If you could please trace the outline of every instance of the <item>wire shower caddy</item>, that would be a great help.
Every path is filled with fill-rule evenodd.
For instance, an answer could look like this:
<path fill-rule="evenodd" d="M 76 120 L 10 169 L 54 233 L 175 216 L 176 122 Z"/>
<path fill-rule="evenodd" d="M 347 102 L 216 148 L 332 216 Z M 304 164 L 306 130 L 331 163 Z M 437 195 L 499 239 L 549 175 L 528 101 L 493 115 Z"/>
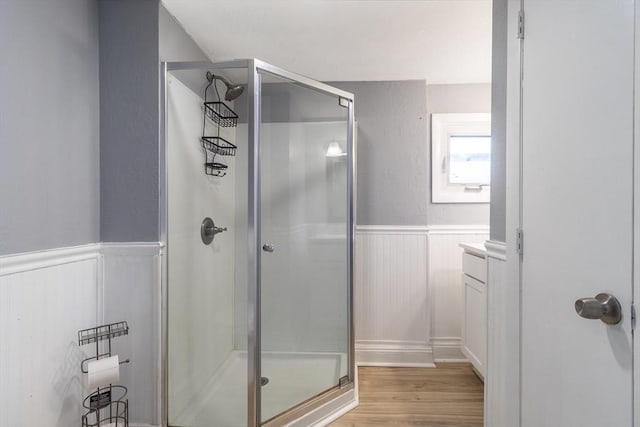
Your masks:
<path fill-rule="evenodd" d="M 237 146 L 220 135 L 220 128 L 237 127 L 238 116 L 229 106 L 222 102 L 219 93 L 216 82 L 217 77 L 208 71 L 207 76 L 209 83 L 205 88 L 204 92 L 203 115 L 203 127 L 202 131 L 201 142 L 205 155 L 205 174 L 212 176 L 222 177 L 226 175 L 228 167 L 227 165 L 216 160 L 216 156 L 235 156 L 236 152 Z M 205 134 L 207 119 L 216 125 L 216 135 L 209 136 Z M 217 96 L 217 101 L 207 101 L 207 92 L 212 85 Z"/>

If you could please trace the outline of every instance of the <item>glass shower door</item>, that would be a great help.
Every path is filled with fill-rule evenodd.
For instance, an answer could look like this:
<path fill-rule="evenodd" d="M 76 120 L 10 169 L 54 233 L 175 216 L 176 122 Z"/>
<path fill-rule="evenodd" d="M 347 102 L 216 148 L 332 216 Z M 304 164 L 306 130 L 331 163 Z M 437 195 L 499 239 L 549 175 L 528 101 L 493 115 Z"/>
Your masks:
<path fill-rule="evenodd" d="M 262 245 L 261 262 L 261 418 L 264 422 L 338 385 L 349 372 L 349 239 L 348 171 L 347 148 L 349 111 L 338 96 L 318 91 L 266 73 L 261 73 L 260 175 L 261 183 L 261 199 L 260 240 Z"/>

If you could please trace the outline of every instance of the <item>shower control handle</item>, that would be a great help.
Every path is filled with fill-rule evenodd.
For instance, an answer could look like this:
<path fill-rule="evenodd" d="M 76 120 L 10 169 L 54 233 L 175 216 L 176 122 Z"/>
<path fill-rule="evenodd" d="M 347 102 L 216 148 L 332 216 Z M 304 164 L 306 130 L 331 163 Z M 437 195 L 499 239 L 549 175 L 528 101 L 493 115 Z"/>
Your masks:
<path fill-rule="evenodd" d="M 266 243 L 262 246 L 263 251 L 272 253 L 273 251 L 274 253 L 275 248 L 272 244 Z"/>
<path fill-rule="evenodd" d="M 201 226 L 201 237 L 202 241 L 205 245 L 209 245 L 213 240 L 216 234 L 218 234 L 222 232 L 227 231 L 227 227 L 217 227 L 214 222 L 211 218 L 207 217 L 202 221 Z"/>
<path fill-rule="evenodd" d="M 600 293 L 594 298 L 582 298 L 575 301 L 575 309 L 578 315 L 584 318 L 591 319 L 598 319 L 605 323 L 614 325 L 620 323 L 622 316 L 622 312 L 620 302 L 613 296 L 606 293 Z"/>

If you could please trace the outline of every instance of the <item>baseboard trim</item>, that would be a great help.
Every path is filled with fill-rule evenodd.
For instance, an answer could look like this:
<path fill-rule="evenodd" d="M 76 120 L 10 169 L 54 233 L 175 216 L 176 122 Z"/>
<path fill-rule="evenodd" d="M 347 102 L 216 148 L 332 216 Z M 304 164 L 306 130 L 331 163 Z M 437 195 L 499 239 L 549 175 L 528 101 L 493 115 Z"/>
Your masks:
<path fill-rule="evenodd" d="M 435 367 L 432 348 L 425 343 L 421 343 L 406 341 L 356 341 L 355 347 L 356 359 L 356 365 L 361 366 L 400 367 Z"/>
<path fill-rule="evenodd" d="M 465 356 L 462 350 L 462 339 L 459 337 L 436 337 L 431 339 L 431 344 L 433 351 L 435 362 L 468 362 L 468 360 Z"/>
<path fill-rule="evenodd" d="M 320 422 L 312 426 L 315 427 L 322 427 L 327 426 L 349 412 L 357 407 L 359 403 L 357 399 L 351 403 L 332 413 Z"/>

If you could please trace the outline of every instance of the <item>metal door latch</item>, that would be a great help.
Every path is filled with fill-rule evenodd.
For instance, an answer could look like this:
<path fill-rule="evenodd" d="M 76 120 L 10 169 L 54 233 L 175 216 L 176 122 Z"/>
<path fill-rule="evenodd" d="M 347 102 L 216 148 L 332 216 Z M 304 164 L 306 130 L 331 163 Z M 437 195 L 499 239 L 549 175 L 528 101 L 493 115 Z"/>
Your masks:
<path fill-rule="evenodd" d="M 594 298 L 582 298 L 575 301 L 575 309 L 578 315 L 584 318 L 591 319 L 598 319 L 607 324 L 614 325 L 619 323 L 622 318 L 622 310 L 619 301 L 612 295 L 605 293 L 600 293 Z"/>

